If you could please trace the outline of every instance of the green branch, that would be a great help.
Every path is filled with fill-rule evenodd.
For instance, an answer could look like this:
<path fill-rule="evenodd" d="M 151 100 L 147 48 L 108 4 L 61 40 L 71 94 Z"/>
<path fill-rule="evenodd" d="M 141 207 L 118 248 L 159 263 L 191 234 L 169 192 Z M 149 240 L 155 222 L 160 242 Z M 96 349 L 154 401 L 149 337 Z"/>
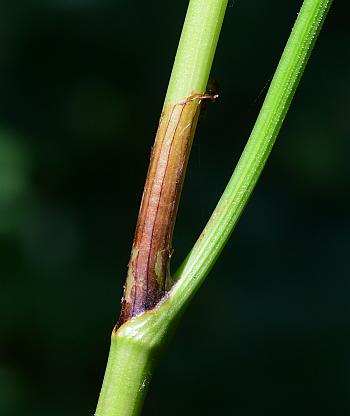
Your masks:
<path fill-rule="evenodd" d="M 216 208 L 197 242 L 176 274 L 177 284 L 173 289 L 172 297 L 178 308 L 182 308 L 194 294 L 214 264 L 227 241 L 241 214 L 257 182 L 264 167 L 288 110 L 324 20 L 333 0 L 305 0 L 292 31 L 279 63 L 257 120 L 244 150 L 232 176 Z"/>
<path fill-rule="evenodd" d="M 102 390 L 95 416 L 135 416 L 139 414 L 159 349 L 163 346 L 168 335 L 215 262 L 238 220 L 263 169 L 282 124 L 332 0 L 305 0 L 282 56 L 258 118 L 247 144 L 230 181 L 213 214 L 199 239 L 174 277 L 177 281 L 170 291 L 156 307 L 128 320 L 112 333 L 112 342 Z M 191 0 L 188 11 L 166 98 L 166 104 L 174 104 L 194 93 L 204 93 L 227 1 L 223 0 Z"/>

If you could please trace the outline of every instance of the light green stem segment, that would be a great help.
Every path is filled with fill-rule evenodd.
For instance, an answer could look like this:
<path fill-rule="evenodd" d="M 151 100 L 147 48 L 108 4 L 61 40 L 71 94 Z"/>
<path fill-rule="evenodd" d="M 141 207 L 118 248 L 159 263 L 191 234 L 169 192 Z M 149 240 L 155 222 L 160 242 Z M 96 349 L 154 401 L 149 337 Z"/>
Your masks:
<path fill-rule="evenodd" d="M 191 0 L 188 9 L 181 36 L 164 104 L 178 103 L 194 93 L 200 94 L 205 92 L 214 56 L 228 0 Z"/>
<path fill-rule="evenodd" d="M 152 373 L 155 350 L 151 347 L 130 336 L 123 334 L 113 333 L 112 335 L 108 363 L 96 413 L 96 415 L 136 415 L 140 413 L 143 402 Z"/>
<path fill-rule="evenodd" d="M 166 297 L 157 307 L 125 322 L 112 337 L 112 344 L 96 416 L 135 416 L 139 414 L 152 367 L 155 354 L 164 343 L 170 331 L 203 281 L 218 257 L 240 216 L 263 169 L 284 119 L 332 0 L 305 0 L 286 46 L 263 105 L 249 140 L 227 187 L 202 234 L 175 276 L 177 281 Z M 191 0 L 186 22 L 196 22 L 197 28 L 185 28 L 176 61 L 167 95 L 166 102 L 176 102 L 190 95 L 193 91 L 204 92 L 211 64 L 206 61 L 207 53 L 213 55 L 220 27 L 217 20 L 222 17 L 227 1 L 209 0 Z M 186 49 L 186 43 L 192 52 L 196 50 L 191 43 L 195 38 L 206 50 L 193 57 Z M 202 56 L 202 69 L 180 68 L 186 61 L 182 54 L 188 58 L 191 65 L 199 65 L 198 56 Z M 206 19 L 212 19 L 210 23 L 200 21 L 199 16 L 202 12 Z M 205 31 L 200 32 L 204 26 L 211 33 L 212 41 L 206 35 Z M 216 16 L 210 15 L 209 10 L 218 12 Z M 181 74 L 185 74 L 189 79 L 181 79 Z M 197 75 L 202 80 L 196 80 Z"/>

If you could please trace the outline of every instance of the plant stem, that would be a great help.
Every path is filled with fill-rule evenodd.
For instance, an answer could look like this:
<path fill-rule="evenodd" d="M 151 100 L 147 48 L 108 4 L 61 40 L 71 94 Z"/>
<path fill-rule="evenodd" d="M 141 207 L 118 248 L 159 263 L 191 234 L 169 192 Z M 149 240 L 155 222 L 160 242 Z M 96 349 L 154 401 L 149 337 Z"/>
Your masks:
<path fill-rule="evenodd" d="M 170 285 L 168 273 L 171 254 L 172 232 L 176 217 L 176 213 L 189 154 L 202 99 L 208 98 L 205 93 L 214 54 L 228 0 L 191 0 L 188 9 L 167 93 L 152 155 L 138 219 L 122 304 L 120 319 L 112 334 L 111 347 L 104 380 L 96 412 L 96 416 L 130 416 L 139 414 L 152 368 L 152 363 L 163 338 L 154 336 L 145 341 L 145 337 L 141 336 L 142 326 L 136 329 L 130 323 L 137 324 L 137 317 L 142 316 L 154 307 L 165 296 Z"/>
<path fill-rule="evenodd" d="M 177 282 L 156 306 L 128 320 L 112 332 L 112 343 L 104 381 L 97 409 L 96 416 L 131 416 L 139 414 L 142 403 L 158 350 L 162 347 L 170 331 L 217 259 L 245 206 L 262 171 L 289 107 L 332 0 L 305 0 L 286 46 L 252 133 L 230 181 L 213 214 L 194 247 L 175 276 Z M 217 0 L 191 0 L 179 49 L 172 75 L 165 104 L 174 105 L 196 93 L 203 93 L 208 78 L 211 61 L 207 60 L 208 53 L 212 60 L 226 2 Z M 187 28 L 188 22 L 196 24 L 197 28 Z M 191 56 L 200 47 L 206 51 Z M 209 21 L 200 21 L 200 15 L 205 17 Z M 194 46 L 191 42 L 200 42 L 199 46 Z M 209 39 L 203 27 L 211 34 Z M 186 69 L 186 62 L 192 63 Z"/>
<path fill-rule="evenodd" d="M 178 102 L 195 93 L 203 94 L 205 92 L 214 56 L 228 0 L 191 0 L 188 9 L 179 44 L 165 100 L 165 105 Z"/>
<path fill-rule="evenodd" d="M 130 337 L 114 333 L 111 339 L 111 344 L 107 367 L 102 390 L 99 399 L 98 407 L 95 414 L 107 416 L 113 415 L 136 415 L 140 413 L 144 398 L 147 391 L 147 387 L 153 370 L 154 352 L 149 346 Z"/>
<path fill-rule="evenodd" d="M 173 288 L 171 295 L 177 306 L 176 311 L 184 308 L 207 275 L 220 254 L 239 218 L 254 188 L 267 160 L 285 117 L 327 13 L 333 0 L 305 0 L 299 14 L 281 58 L 253 130 L 231 178 L 209 221 L 195 245 L 175 275 L 178 282 Z"/>

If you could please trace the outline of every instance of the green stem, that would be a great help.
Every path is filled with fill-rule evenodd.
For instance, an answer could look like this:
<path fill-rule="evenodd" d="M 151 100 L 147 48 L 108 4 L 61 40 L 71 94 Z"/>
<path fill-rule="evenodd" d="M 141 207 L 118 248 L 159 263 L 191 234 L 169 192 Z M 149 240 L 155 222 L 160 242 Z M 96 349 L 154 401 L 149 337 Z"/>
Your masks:
<path fill-rule="evenodd" d="M 221 252 L 237 222 L 254 188 L 267 160 L 285 117 L 327 13 L 333 0 L 305 0 L 283 53 L 257 120 L 244 150 L 232 176 L 218 204 L 200 237 L 175 276 L 178 281 L 172 291 L 172 297 L 177 306 L 176 310 L 181 310 L 188 302 L 207 275 Z"/>
<path fill-rule="evenodd" d="M 305 0 L 284 51 L 258 118 L 245 149 L 226 189 L 202 234 L 175 276 L 177 281 L 165 298 L 154 308 L 125 322 L 119 329 L 112 334 L 112 344 L 96 416 L 130 416 L 139 414 L 157 350 L 162 347 L 170 331 L 215 262 L 239 218 L 263 169 L 289 107 L 332 0 Z M 193 92 L 204 92 L 209 73 L 211 62 L 207 60 L 208 54 L 212 59 L 225 8 L 227 2 L 216 0 L 191 0 L 179 49 L 166 98 L 166 103 L 175 102 L 187 97 Z M 205 48 L 199 54 L 191 55 L 198 48 Z M 203 27 L 211 34 L 210 40 Z M 208 20 L 200 21 L 200 15 Z M 196 27 L 188 27 L 195 22 Z M 199 45 L 191 44 L 198 41 Z"/>
<path fill-rule="evenodd" d="M 148 346 L 124 334 L 120 336 L 117 333 L 112 336 L 108 362 L 103 385 L 99 399 L 98 407 L 96 411 L 96 415 L 136 415 L 140 413 L 143 402 L 152 372 L 154 359 L 154 350 Z"/>
<path fill-rule="evenodd" d="M 152 332 L 149 325 L 145 325 L 136 317 L 123 324 L 117 331 L 113 331 L 109 356 L 102 388 L 95 416 L 134 416 L 140 413 L 146 390 L 158 349 L 164 342 L 165 332 L 168 332 L 169 325 L 160 328 L 156 321 Z M 188 9 L 165 100 L 164 107 L 168 105 L 174 105 L 194 94 L 200 95 L 205 92 L 215 51 L 223 20 L 228 0 L 191 0 Z"/>
<path fill-rule="evenodd" d="M 204 93 L 206 88 L 222 24 L 228 1 L 229 0 L 191 0 L 188 9 L 181 36 L 165 100 L 165 104 L 176 103 L 195 93 Z"/>

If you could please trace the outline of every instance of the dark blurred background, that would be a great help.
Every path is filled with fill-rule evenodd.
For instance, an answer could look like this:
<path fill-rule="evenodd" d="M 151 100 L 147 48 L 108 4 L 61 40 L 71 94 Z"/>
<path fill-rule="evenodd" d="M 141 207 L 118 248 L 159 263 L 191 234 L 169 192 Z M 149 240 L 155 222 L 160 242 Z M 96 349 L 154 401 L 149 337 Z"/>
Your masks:
<path fill-rule="evenodd" d="M 66 0 L 29 0 L 22 2 L 3 0 L 0 6 L 0 274 L 0 415 L 93 415 L 107 359 L 111 329 L 116 322 L 129 253 L 151 147 L 188 1 Z M 266 169 L 227 247 L 182 321 L 155 374 L 143 415 L 345 415 L 350 413 L 350 236 L 350 170 L 349 111 L 350 107 L 349 2 L 335 1 Z M 227 182 L 251 130 L 292 25 L 302 1 L 230 0 L 213 70 L 221 89 L 219 102 L 211 106 L 197 132 L 175 233 L 174 269 L 189 250 L 207 220 Z"/>

